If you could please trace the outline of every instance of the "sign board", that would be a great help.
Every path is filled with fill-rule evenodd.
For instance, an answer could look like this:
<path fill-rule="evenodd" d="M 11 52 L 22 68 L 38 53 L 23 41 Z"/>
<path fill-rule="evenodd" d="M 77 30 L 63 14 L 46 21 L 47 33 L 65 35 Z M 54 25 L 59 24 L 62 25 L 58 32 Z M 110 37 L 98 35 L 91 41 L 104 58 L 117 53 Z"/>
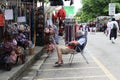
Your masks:
<path fill-rule="evenodd" d="M 64 6 L 64 8 L 66 12 L 67 15 L 72 14 L 74 15 L 74 6 Z"/>
<path fill-rule="evenodd" d="M 17 22 L 26 22 L 26 20 L 25 16 L 20 16 L 22 17 L 17 17 Z"/>
<path fill-rule="evenodd" d="M 114 15 L 115 13 L 115 3 L 109 3 L 109 15 Z"/>
<path fill-rule="evenodd" d="M 13 10 L 12 9 L 9 9 L 5 10 L 5 20 L 13 20 Z"/>
<path fill-rule="evenodd" d="M 0 26 L 4 26 L 4 14 L 0 14 Z"/>

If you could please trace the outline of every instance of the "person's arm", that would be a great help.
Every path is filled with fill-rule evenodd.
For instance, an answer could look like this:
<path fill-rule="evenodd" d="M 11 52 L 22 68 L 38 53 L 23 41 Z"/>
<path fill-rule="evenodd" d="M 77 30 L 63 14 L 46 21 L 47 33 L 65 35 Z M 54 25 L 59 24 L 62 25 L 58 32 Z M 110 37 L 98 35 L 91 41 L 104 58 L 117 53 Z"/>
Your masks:
<path fill-rule="evenodd" d="M 117 31 L 119 31 L 119 26 L 117 22 L 116 21 Z"/>
<path fill-rule="evenodd" d="M 70 41 L 69 44 L 71 44 L 75 45 L 79 44 L 79 42 L 75 40 L 74 41 Z"/>

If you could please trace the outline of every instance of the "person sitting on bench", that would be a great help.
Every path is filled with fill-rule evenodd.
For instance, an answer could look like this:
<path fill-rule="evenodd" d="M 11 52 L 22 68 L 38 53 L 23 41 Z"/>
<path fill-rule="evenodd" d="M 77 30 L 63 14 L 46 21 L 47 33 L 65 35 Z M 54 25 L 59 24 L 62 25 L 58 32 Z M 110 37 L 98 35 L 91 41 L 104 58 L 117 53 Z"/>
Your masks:
<path fill-rule="evenodd" d="M 68 46 L 65 46 L 61 45 L 63 46 L 58 45 L 56 46 L 58 58 L 58 60 L 59 61 L 55 62 L 55 66 L 53 67 L 57 67 L 62 66 L 63 62 L 62 58 L 62 54 L 71 54 L 76 52 L 74 48 L 75 47 L 69 47 L 69 45 L 73 45 L 76 46 L 74 45 L 80 46 L 78 47 L 82 50 L 84 47 L 84 45 L 86 41 L 87 40 L 85 35 L 84 35 L 82 31 L 80 31 L 80 30 L 76 32 L 76 40 L 72 41 L 71 40 L 68 44 Z M 79 50 L 79 52 L 80 52 L 80 51 Z"/>

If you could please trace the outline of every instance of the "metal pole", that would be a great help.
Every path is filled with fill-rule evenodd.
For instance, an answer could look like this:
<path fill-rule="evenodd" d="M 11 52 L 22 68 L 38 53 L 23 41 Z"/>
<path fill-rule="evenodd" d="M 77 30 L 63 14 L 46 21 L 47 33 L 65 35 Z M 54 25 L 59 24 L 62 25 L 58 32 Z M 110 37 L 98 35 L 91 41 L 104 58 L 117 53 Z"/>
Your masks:
<path fill-rule="evenodd" d="M 17 1 L 16 5 L 17 3 L 16 10 L 16 15 L 15 20 L 17 23 L 18 11 L 18 6 L 19 0 L 17 0 Z"/>
<path fill-rule="evenodd" d="M 34 0 L 33 0 L 32 4 L 32 8 L 31 12 L 32 10 L 32 14 L 31 25 L 31 40 L 34 45 Z"/>

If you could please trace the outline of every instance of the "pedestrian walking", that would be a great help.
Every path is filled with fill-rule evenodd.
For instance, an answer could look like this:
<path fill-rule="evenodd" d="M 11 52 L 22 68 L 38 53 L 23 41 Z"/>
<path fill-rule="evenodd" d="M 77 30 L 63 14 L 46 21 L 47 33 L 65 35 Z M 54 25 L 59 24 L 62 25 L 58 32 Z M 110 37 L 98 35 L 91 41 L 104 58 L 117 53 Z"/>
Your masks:
<path fill-rule="evenodd" d="M 89 27 L 87 22 L 85 25 L 85 31 L 89 32 L 87 31 L 89 31 Z"/>
<path fill-rule="evenodd" d="M 111 24 L 110 37 L 109 37 L 113 44 L 115 43 L 115 39 L 117 38 L 117 32 L 119 31 L 119 27 L 117 21 L 115 21 L 115 18 L 112 18 L 112 20 L 110 24 Z"/>
<path fill-rule="evenodd" d="M 109 19 L 107 23 L 107 28 L 105 32 L 107 37 L 111 36 L 110 35 L 111 28 L 112 24 L 111 23 L 111 19 Z"/>

